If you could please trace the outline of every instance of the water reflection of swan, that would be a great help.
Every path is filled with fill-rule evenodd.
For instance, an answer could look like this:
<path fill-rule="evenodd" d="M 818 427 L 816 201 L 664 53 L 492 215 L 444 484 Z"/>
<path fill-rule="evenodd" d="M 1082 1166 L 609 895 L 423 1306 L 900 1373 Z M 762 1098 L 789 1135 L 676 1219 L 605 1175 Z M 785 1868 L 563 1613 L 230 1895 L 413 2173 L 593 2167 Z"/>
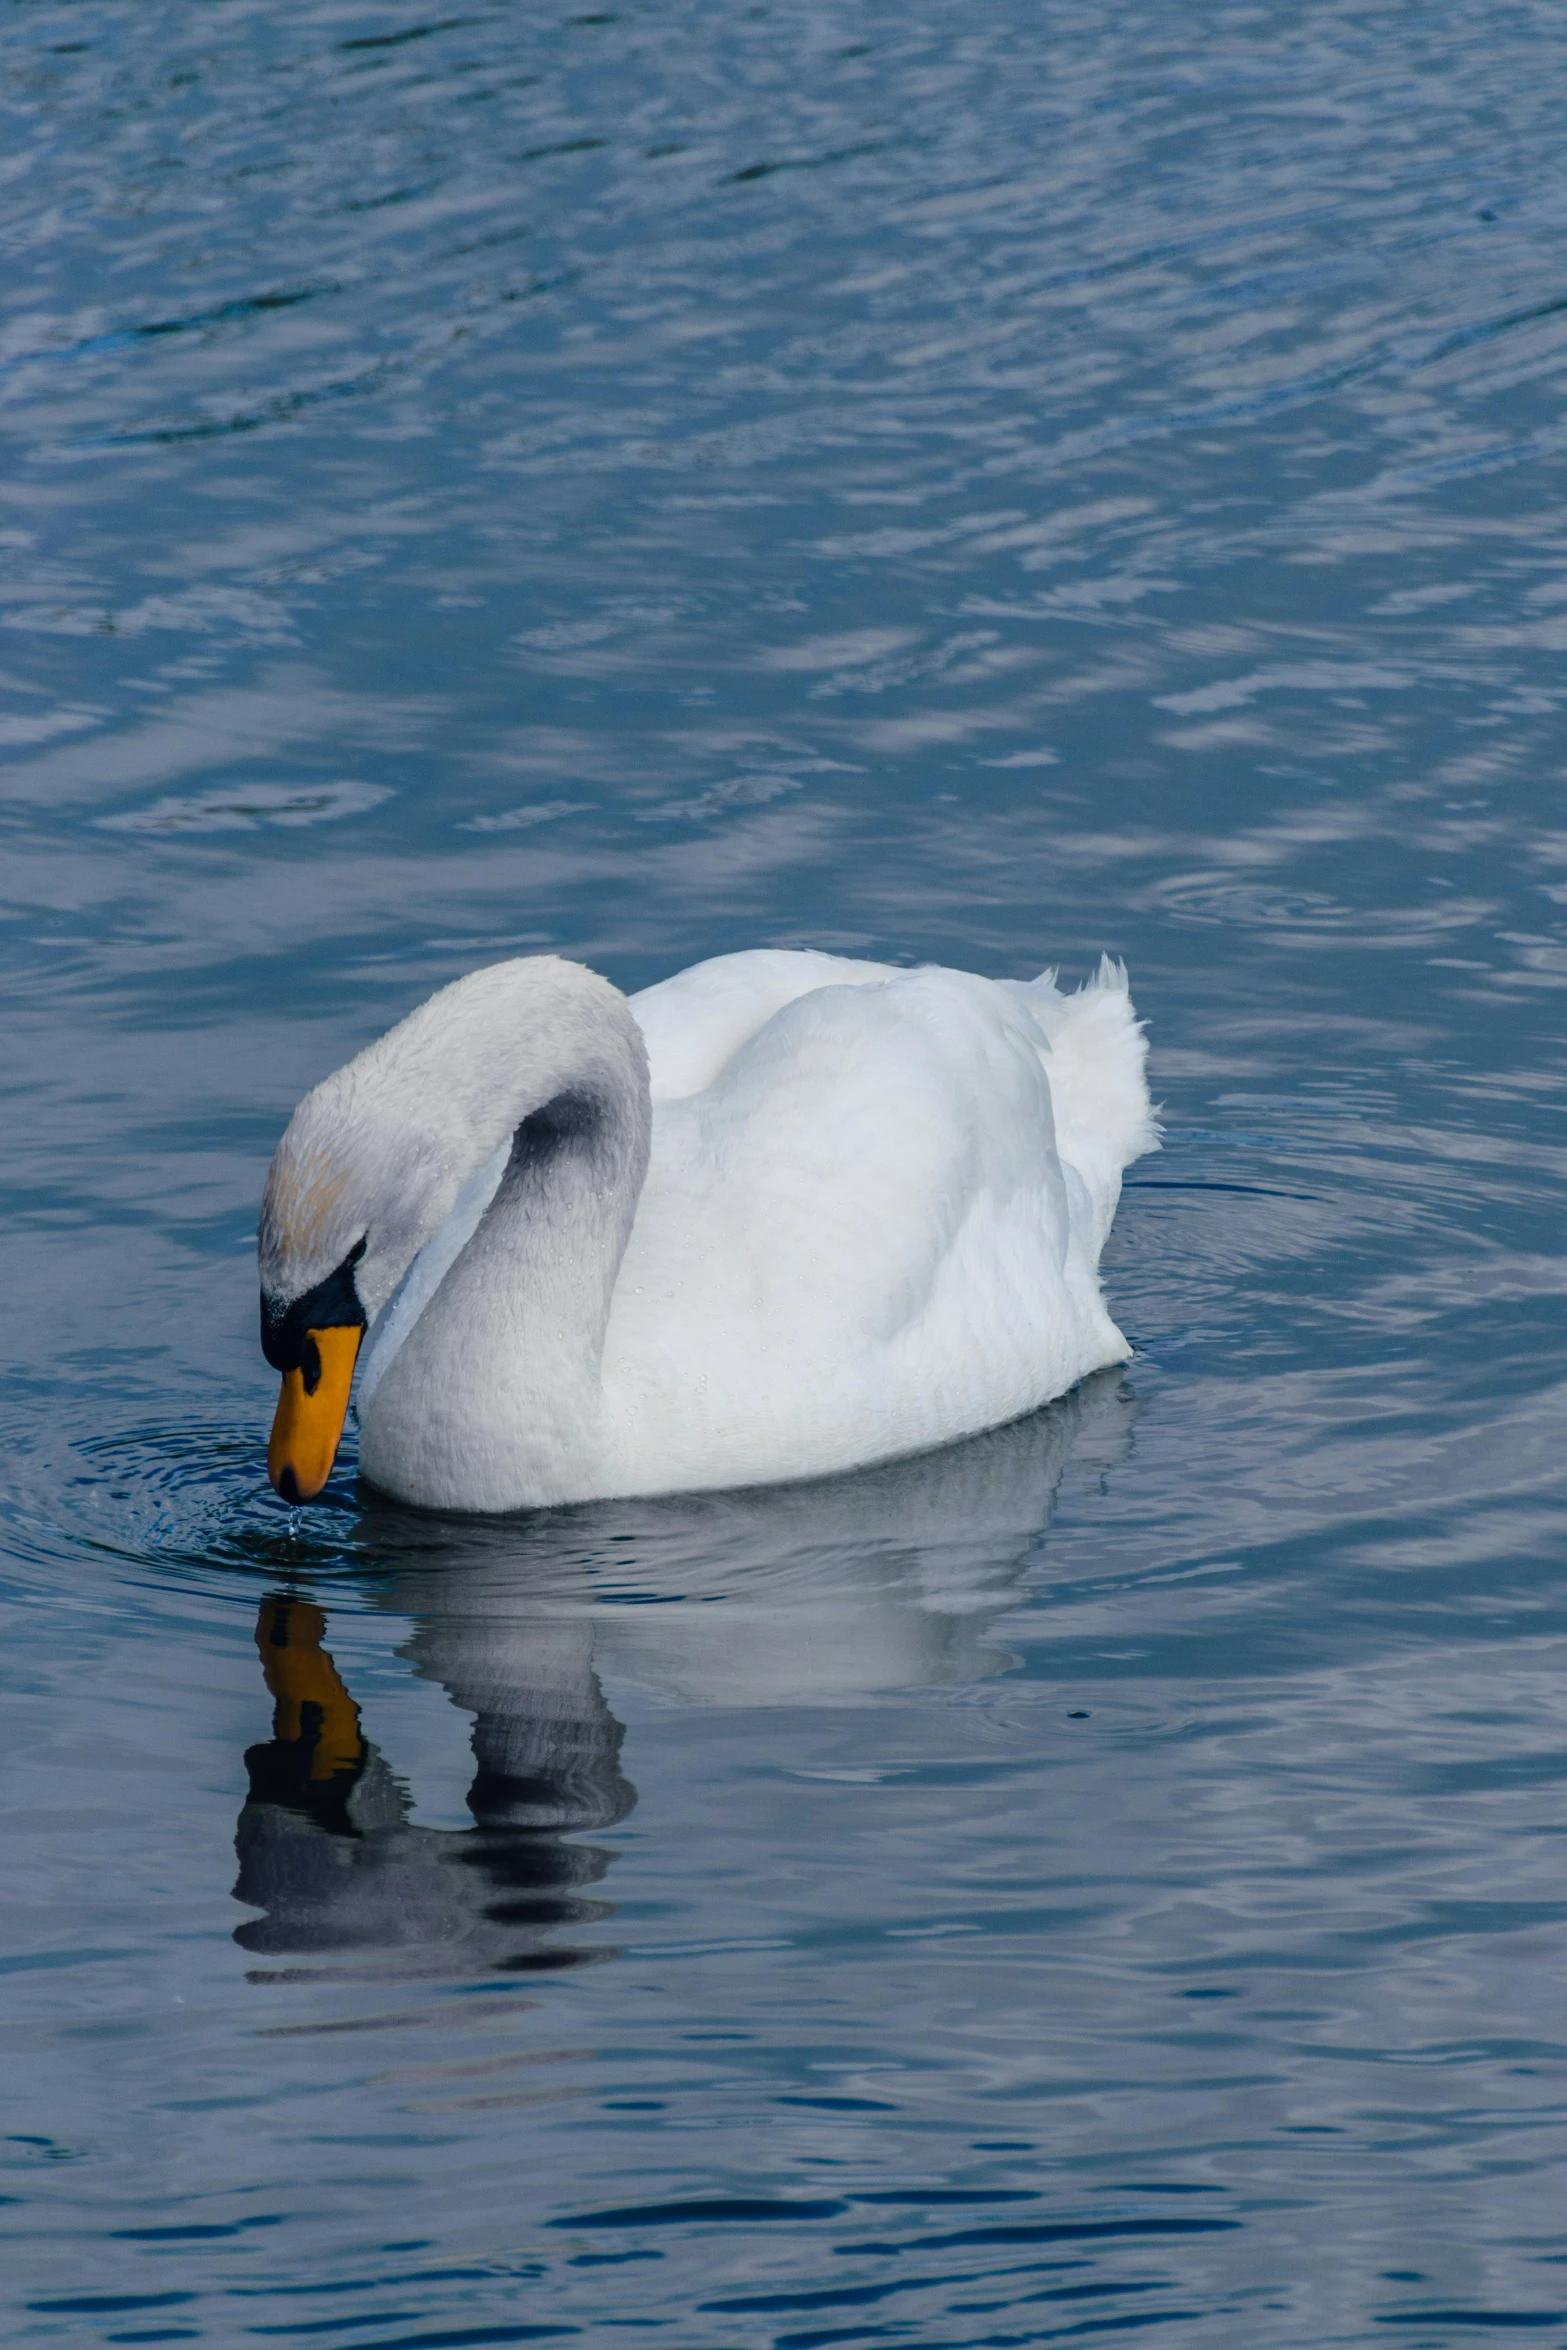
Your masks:
<path fill-rule="evenodd" d="M 356 1709 L 324 1646 L 322 1613 L 304 1599 L 265 1601 L 256 1636 L 276 1710 L 273 1740 L 249 1751 L 250 1793 L 239 1823 L 237 1896 L 266 1913 L 237 1930 L 255 1954 L 355 1953 L 377 1973 L 519 1971 L 572 1965 L 605 1952 L 561 1939 L 565 1929 L 613 1915 L 612 1905 L 585 1897 L 613 1856 L 566 1838 L 612 1828 L 636 1800 L 619 1764 L 623 1729 L 607 1706 L 598 1675 L 637 1682 L 696 1706 L 842 1703 L 894 1688 L 971 1682 L 1010 1661 L 986 1634 L 1008 1606 L 1048 1521 L 1068 1458 L 1090 1472 L 1111 1466 L 1126 1445 L 1132 1394 L 1112 1371 L 1046 1411 L 957 1447 L 845 1478 L 775 1489 L 608 1503 L 514 1520 L 432 1518 L 373 1501 L 355 1530 L 383 1605 L 415 1620 L 403 1654 L 474 1718 L 470 1830 L 420 1828 L 388 1764 L 363 1738 Z"/>
<path fill-rule="evenodd" d="M 601 1879 L 611 1856 L 596 1846 L 563 1842 L 564 1832 L 608 1828 L 632 1809 L 636 1793 L 618 1768 L 623 1729 L 609 1712 L 592 1668 L 590 1626 L 548 1626 L 530 1646 L 525 1671 L 493 1689 L 452 1685 L 453 1700 L 473 1711 L 476 1773 L 468 1798 L 475 1826 L 460 1832 L 424 1828 L 408 1820 L 408 1798 L 385 1760 L 363 1735 L 357 1710 L 323 1642 L 324 1617 L 310 1601 L 271 1596 L 262 1603 L 255 1637 L 275 1707 L 273 1739 L 248 1751 L 249 1793 L 238 1824 L 236 1897 L 265 1913 L 236 1929 L 236 1941 L 257 1955 L 359 1953 L 375 1975 L 523 1971 L 583 1963 L 606 1953 L 551 1940 L 561 1928 L 604 1920 L 614 1911 L 581 1891 Z"/>

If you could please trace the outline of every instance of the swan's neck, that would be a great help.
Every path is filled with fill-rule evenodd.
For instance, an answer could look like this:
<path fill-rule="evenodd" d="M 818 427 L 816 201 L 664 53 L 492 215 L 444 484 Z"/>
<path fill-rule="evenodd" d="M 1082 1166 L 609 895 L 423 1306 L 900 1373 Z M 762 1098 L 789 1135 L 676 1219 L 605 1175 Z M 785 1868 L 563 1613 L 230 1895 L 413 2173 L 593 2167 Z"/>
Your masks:
<path fill-rule="evenodd" d="M 375 1484 L 439 1505 L 495 1510 L 566 1500 L 589 1488 L 605 1442 L 601 1361 L 612 1296 L 649 1159 L 651 1107 L 641 1036 L 623 998 L 602 984 L 542 1056 L 536 1032 L 520 1057 L 510 1154 L 490 1205 L 415 1323 L 364 1408 L 363 1466 Z"/>

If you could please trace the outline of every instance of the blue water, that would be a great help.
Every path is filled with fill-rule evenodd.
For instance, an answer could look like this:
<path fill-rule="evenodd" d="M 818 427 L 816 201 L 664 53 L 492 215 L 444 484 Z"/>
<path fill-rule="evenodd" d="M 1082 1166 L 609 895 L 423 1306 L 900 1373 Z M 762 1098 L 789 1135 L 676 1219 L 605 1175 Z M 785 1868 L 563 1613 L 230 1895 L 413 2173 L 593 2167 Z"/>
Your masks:
<path fill-rule="evenodd" d="M 397 0 L 8 0 L 0 17 L 0 744 L 4 744 L 3 1956 L 7 2339 L 404 2347 L 648 2336 L 684 2350 L 1011 2346 L 1118 2334 L 1223 2347 L 1567 2341 L 1567 1281 L 1562 1242 L 1567 881 L 1567 43 L 1539 0 L 1223 5 L 672 0 L 577 13 L 480 0 L 438 19 Z M 263 1477 L 273 1383 L 256 1349 L 252 1223 L 266 1158 L 299 1093 L 439 983 L 500 954 L 556 947 L 635 987 L 708 953 L 799 942 L 1011 974 L 1128 958 L 1167 1142 L 1132 1172 L 1105 1266 L 1136 1359 L 1033 1421 L 946 1454 L 822 1486 L 467 1525 L 390 1511 L 340 1467 L 325 1505 L 292 1521 Z M 264 1679 L 284 1641 L 328 1728 L 312 1749 Z"/>

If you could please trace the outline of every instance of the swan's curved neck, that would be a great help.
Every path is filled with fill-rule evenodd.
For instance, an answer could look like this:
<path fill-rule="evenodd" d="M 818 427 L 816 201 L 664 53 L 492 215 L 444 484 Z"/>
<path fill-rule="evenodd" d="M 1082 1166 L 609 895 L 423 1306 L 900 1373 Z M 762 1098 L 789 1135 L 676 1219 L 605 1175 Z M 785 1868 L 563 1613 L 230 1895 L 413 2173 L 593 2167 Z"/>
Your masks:
<path fill-rule="evenodd" d="M 363 1405 L 362 1465 L 375 1483 L 465 1508 L 500 1509 L 566 1498 L 579 1470 L 602 1451 L 603 1409 L 600 1364 L 614 1286 L 645 1176 L 651 1141 L 651 1104 L 642 1036 L 623 997 L 593 975 L 554 963 L 505 1064 L 509 1083 L 490 1111 L 512 1130 L 509 1152 L 494 1196 Z M 495 1126 L 459 1102 L 452 1124 L 486 1148 Z M 456 1038 L 447 1078 L 454 1095 L 473 1091 L 476 1070 L 460 1063 Z M 477 1081 L 495 1087 L 498 1053 L 486 1036 Z"/>

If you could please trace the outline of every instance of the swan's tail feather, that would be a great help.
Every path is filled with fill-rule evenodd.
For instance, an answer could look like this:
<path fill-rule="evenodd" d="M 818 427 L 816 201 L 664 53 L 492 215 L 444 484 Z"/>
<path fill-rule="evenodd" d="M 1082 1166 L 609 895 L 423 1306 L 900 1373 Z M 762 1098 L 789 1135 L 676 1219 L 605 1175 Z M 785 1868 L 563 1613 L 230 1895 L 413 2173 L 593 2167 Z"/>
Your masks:
<path fill-rule="evenodd" d="M 1045 1038 L 1059 1154 L 1080 1173 L 1107 1229 L 1118 1196 L 1121 1173 L 1135 1158 L 1160 1147 L 1160 1130 L 1150 1101 L 1145 1072 L 1147 1042 L 1132 1004 L 1125 965 L 1104 954 L 1096 974 L 1073 994 L 1060 994 L 1052 971 L 1019 989 L 1029 1011 Z"/>

